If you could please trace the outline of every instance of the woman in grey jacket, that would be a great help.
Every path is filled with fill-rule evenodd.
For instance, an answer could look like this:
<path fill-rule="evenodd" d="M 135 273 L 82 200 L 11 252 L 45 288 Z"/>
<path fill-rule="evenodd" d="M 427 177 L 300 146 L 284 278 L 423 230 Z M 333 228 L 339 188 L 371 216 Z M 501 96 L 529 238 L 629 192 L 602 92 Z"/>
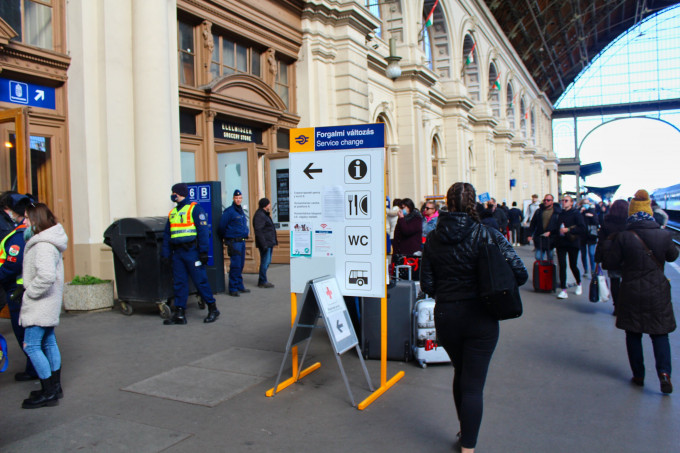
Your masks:
<path fill-rule="evenodd" d="M 63 293 L 64 275 L 62 254 L 66 250 L 68 239 L 62 226 L 58 224 L 54 215 L 45 204 L 39 203 L 26 208 L 27 226 L 25 234 L 26 242 L 23 265 L 24 293 L 19 320 L 19 324 L 25 328 L 24 349 L 34 366 L 40 379 L 42 390 L 33 392 L 23 403 L 22 407 L 28 409 L 58 405 L 58 399 L 63 396 L 60 382 L 61 358 L 54 331 L 55 326 L 59 324 Z"/>

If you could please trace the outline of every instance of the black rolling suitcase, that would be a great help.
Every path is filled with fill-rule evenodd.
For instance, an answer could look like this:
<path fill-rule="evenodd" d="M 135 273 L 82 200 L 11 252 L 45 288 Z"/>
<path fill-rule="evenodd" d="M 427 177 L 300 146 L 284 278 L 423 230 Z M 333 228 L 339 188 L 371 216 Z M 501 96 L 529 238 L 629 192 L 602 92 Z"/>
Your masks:
<path fill-rule="evenodd" d="M 411 361 L 413 356 L 412 348 L 413 340 L 413 334 L 412 315 L 416 299 L 416 282 L 409 280 L 400 280 L 392 279 L 387 287 L 387 359 L 398 361 Z M 381 319 L 380 314 L 381 302 L 379 298 L 363 298 L 361 314 L 361 339 L 363 356 L 367 359 L 380 359 L 380 349 Z"/>

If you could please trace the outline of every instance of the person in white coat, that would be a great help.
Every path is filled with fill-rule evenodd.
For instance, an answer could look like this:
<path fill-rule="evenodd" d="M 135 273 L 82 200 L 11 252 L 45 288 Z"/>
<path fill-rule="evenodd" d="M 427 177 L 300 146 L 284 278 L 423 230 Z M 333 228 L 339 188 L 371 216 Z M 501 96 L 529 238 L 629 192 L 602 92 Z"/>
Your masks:
<path fill-rule="evenodd" d="M 67 249 L 68 238 L 62 226 L 44 203 L 30 204 L 26 209 L 26 221 L 27 227 L 24 234 L 26 239 L 23 266 L 24 294 L 18 323 L 25 328 L 24 350 L 34 365 L 42 386 L 41 390 L 32 392 L 30 396 L 23 401 L 22 407 L 28 409 L 57 405 L 63 394 L 60 381 L 61 367 L 61 357 L 54 332 L 55 327 L 59 324 L 63 295 L 64 280 L 63 253 Z"/>

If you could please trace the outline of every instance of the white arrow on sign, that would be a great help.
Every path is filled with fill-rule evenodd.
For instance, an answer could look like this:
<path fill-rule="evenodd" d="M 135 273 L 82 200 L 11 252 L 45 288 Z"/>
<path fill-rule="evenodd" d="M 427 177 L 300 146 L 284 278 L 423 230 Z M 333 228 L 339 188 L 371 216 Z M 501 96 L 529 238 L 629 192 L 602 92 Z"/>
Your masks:
<path fill-rule="evenodd" d="M 36 95 L 33 99 L 37 101 L 45 99 L 44 90 L 36 90 Z"/>

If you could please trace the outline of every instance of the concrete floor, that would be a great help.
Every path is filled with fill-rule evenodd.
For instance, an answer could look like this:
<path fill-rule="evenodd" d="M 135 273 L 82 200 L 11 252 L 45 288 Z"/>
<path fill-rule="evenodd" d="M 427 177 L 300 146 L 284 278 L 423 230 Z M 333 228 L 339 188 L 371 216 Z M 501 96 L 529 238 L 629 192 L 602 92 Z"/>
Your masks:
<path fill-rule="evenodd" d="M 136 313 L 129 317 L 117 311 L 63 315 L 57 334 L 63 358 L 62 380 L 65 396 L 58 407 L 24 410 L 20 403 L 38 383 L 16 383 L 12 376 L 24 366 L 8 320 L 0 320 L 0 331 L 10 343 L 10 368 L 0 376 L 0 452 L 68 451 L 271 452 L 315 451 L 336 452 L 414 451 L 451 452 L 458 426 L 451 395 L 451 365 L 432 365 L 423 370 L 412 363 L 388 362 L 388 378 L 403 369 L 406 376 L 363 412 L 352 407 L 325 333 L 314 335 L 308 364 L 320 360 L 321 368 L 271 399 L 264 392 L 272 387 L 290 329 L 289 266 L 273 264 L 269 273 L 276 289 L 256 288 L 257 275 L 244 276 L 251 293 L 238 298 L 219 295 L 220 321 L 207 325 L 201 322 L 206 313 L 190 302 L 187 326 L 163 326 L 155 306 L 136 305 Z M 585 294 L 558 301 L 553 294 L 536 294 L 530 282 L 521 290 L 526 312 L 520 319 L 501 322 L 501 338 L 491 364 L 485 395 L 485 411 L 477 452 L 680 452 L 680 379 L 676 378 L 676 394 L 667 396 L 660 394 L 649 339 L 644 338 L 648 379 L 643 389 L 631 385 L 623 332 L 615 328 L 611 304 L 589 303 Z M 354 350 L 341 356 L 357 403 L 370 395 Z M 680 267 L 666 266 L 675 301 L 680 301 Z M 674 365 L 679 368 L 680 335 L 670 334 Z M 366 361 L 374 384 L 379 382 L 379 361 Z M 534 260 L 530 247 L 519 247 L 520 256 L 529 264 Z"/>

